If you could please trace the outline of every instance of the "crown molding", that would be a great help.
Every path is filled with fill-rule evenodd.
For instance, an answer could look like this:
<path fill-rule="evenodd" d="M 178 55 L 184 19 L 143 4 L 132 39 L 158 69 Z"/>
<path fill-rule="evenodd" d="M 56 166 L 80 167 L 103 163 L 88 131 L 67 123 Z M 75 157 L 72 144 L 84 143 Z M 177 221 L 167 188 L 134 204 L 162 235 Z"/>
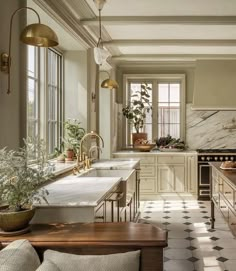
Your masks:
<path fill-rule="evenodd" d="M 78 18 L 77 11 L 73 11 L 73 7 L 75 7 L 78 1 L 72 0 L 69 5 L 64 1 L 59 0 L 55 1 L 45 0 L 34 0 L 34 2 L 63 27 L 67 31 L 71 33 L 75 38 L 81 42 L 85 49 L 96 46 L 96 42 L 93 38 L 80 23 L 80 18 Z M 82 10 L 80 14 L 81 16 L 85 16 L 83 14 L 87 12 L 92 16 L 91 10 L 86 3 L 82 4 L 80 0 L 77 4 L 77 8 Z"/>
<path fill-rule="evenodd" d="M 131 24 L 133 25 L 138 24 L 136 25 L 145 24 L 179 24 L 202 25 L 232 25 L 236 24 L 236 16 L 103 16 L 102 19 L 106 24 L 113 25 L 122 25 Z M 87 18 L 81 20 L 81 24 L 86 25 L 94 25 L 97 19 L 93 18 L 87 19 Z"/>

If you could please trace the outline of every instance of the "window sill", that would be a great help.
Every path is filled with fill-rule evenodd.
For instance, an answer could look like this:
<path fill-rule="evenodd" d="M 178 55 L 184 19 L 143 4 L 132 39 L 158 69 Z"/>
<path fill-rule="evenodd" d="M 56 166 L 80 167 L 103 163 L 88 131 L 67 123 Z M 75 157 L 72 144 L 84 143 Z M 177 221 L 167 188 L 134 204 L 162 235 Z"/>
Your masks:
<path fill-rule="evenodd" d="M 76 164 L 76 161 L 61 163 L 62 162 L 57 162 L 57 160 L 50 160 L 50 163 L 54 165 L 54 169 L 53 172 L 54 176 L 56 176 L 60 175 L 64 173 L 66 173 L 73 169 Z"/>

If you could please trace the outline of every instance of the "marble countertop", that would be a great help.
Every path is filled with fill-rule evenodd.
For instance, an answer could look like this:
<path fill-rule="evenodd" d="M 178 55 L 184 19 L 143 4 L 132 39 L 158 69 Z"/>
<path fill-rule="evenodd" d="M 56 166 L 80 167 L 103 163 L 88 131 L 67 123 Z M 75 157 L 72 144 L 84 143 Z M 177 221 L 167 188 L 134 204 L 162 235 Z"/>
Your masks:
<path fill-rule="evenodd" d="M 209 164 L 213 167 L 217 169 L 222 175 L 228 179 L 231 184 L 235 186 L 236 189 L 236 169 L 230 170 L 224 170 L 220 168 L 221 162 L 210 162 Z"/>
<path fill-rule="evenodd" d="M 139 159 L 130 159 L 126 158 L 128 159 L 119 159 L 99 160 L 99 161 L 92 164 L 91 166 L 92 168 L 107 169 L 134 169 L 139 168 Z"/>
<path fill-rule="evenodd" d="M 129 150 L 122 150 L 120 151 L 114 152 L 113 155 L 124 155 L 124 156 L 132 154 L 132 156 L 138 156 L 136 157 L 142 156 L 157 155 L 174 155 L 191 154 L 197 154 L 197 152 L 193 150 L 187 150 L 176 152 L 174 151 L 162 152 L 158 150 L 153 150 L 149 152 L 140 152 Z"/>
<path fill-rule="evenodd" d="M 49 194 L 46 198 L 47 198 L 48 204 L 42 200 L 41 204 L 34 204 L 34 206 L 38 206 L 47 208 L 48 207 L 94 207 L 98 205 L 117 184 L 121 181 L 121 177 L 80 177 L 71 175 L 60 179 L 44 187 L 48 190 Z"/>

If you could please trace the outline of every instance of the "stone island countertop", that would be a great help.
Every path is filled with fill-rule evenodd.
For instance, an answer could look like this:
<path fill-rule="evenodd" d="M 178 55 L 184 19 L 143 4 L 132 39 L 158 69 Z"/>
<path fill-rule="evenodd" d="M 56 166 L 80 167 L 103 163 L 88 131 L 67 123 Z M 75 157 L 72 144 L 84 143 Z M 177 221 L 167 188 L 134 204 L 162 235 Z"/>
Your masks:
<path fill-rule="evenodd" d="M 122 179 L 119 177 L 86 177 L 82 178 L 78 176 L 71 175 L 60 179 L 44 187 L 49 191 L 49 195 L 45 198 L 47 198 L 48 203 L 42 201 L 41 204 L 33 204 L 37 207 L 43 207 L 47 208 L 52 207 L 76 207 L 97 206 L 107 195 Z"/>

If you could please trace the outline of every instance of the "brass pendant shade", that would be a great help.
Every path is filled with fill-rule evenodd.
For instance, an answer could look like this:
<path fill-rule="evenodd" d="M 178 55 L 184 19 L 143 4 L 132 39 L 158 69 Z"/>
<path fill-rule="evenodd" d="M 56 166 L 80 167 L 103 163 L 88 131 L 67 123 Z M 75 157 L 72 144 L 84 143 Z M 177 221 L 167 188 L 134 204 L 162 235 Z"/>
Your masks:
<path fill-rule="evenodd" d="M 58 38 L 56 34 L 51 28 L 46 25 L 39 23 L 34 23 L 36 24 L 31 24 L 25 27 L 20 36 L 20 40 L 24 43 L 30 45 L 41 47 L 53 47 L 58 45 Z"/>
<path fill-rule="evenodd" d="M 102 89 L 103 88 L 107 88 L 111 90 L 114 89 L 118 89 L 119 87 L 118 83 L 114 80 L 107 78 L 109 79 L 105 79 L 101 84 Z"/>

